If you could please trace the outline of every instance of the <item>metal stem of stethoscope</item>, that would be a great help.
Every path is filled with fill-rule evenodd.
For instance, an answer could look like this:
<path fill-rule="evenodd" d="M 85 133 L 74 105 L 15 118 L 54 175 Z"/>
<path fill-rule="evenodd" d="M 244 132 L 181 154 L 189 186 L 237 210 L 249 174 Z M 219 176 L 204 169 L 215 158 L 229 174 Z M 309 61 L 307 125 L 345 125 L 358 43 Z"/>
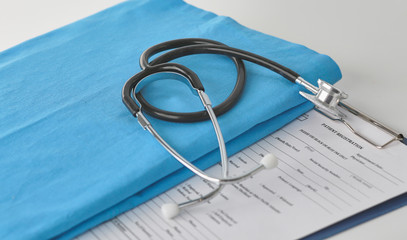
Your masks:
<path fill-rule="evenodd" d="M 176 159 L 187 168 L 200 177 L 211 183 L 218 185 L 217 187 L 210 192 L 198 198 L 177 204 L 178 203 L 167 203 L 162 206 L 162 212 L 165 218 L 172 218 L 179 214 L 181 209 L 199 204 L 200 203 L 206 202 L 216 196 L 224 186 L 226 184 L 232 184 L 244 180 L 262 170 L 276 167 L 278 162 L 277 158 L 271 154 L 264 156 L 260 162 L 261 164 L 253 169 L 237 177 L 228 177 L 228 159 L 224 139 L 216 116 L 213 110 L 211 101 L 206 93 L 202 90 L 194 88 L 197 92 L 200 99 L 209 116 L 216 134 L 220 152 L 221 158 L 222 174 L 222 178 L 218 178 L 209 176 L 186 159 L 167 143 L 153 127 L 146 117 L 142 114 L 141 107 L 135 115 L 137 118 L 139 123 L 144 129 L 149 131 L 158 142 Z M 136 97 L 135 90 L 142 79 L 133 87 L 133 96 Z"/>
<path fill-rule="evenodd" d="M 140 111 L 137 115 L 137 119 L 142 127 L 150 132 L 163 147 L 175 158 L 182 164 L 198 176 L 210 182 L 218 185 L 219 186 L 209 193 L 198 198 L 177 204 L 175 203 L 167 203 L 162 206 L 162 213 L 167 218 L 173 218 L 179 213 L 180 209 L 208 201 L 218 194 L 225 184 L 232 184 L 243 180 L 251 176 L 264 169 L 269 169 L 277 166 L 277 158 L 271 155 L 268 155 L 263 158 L 260 165 L 251 170 L 246 173 L 236 177 L 228 178 L 228 159 L 224 140 L 215 114 L 212 109 L 212 105 L 209 98 L 205 92 L 200 90 L 197 90 L 200 99 L 208 113 L 216 134 L 221 155 L 222 174 L 222 178 L 210 177 L 205 173 L 183 157 L 164 140 L 156 131 L 151 124 Z"/>
<path fill-rule="evenodd" d="M 218 142 L 221 158 L 221 162 L 222 178 L 228 178 L 228 159 L 224 139 L 217 120 L 212 108 L 212 105 L 208 96 L 202 91 L 198 90 L 198 94 L 209 116 L 215 131 Z M 218 185 L 215 189 L 204 195 L 194 199 L 180 203 L 166 203 L 162 205 L 161 210 L 165 218 L 169 219 L 175 217 L 179 213 L 181 209 L 194 206 L 208 201 L 218 195 L 225 185 L 217 183 Z M 150 132 L 160 143 L 164 148 L 168 151 L 179 161 L 185 166 L 189 165 L 189 169 L 196 174 L 201 177 L 207 180 L 207 175 L 197 168 L 171 148 L 155 131 L 153 128 L 150 128 Z"/>

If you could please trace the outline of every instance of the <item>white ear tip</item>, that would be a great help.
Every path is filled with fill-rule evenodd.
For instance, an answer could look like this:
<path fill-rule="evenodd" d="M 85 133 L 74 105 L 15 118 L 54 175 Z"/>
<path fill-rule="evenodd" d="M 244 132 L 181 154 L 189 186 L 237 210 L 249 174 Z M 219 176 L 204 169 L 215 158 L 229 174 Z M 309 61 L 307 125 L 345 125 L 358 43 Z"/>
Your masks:
<path fill-rule="evenodd" d="M 268 153 L 270 154 L 267 154 L 262 158 L 260 162 L 266 169 L 270 169 L 275 168 L 278 164 L 278 160 L 276 156 L 272 154 Z"/>
<path fill-rule="evenodd" d="M 180 211 L 180 210 L 177 204 L 175 203 L 166 203 L 161 206 L 161 211 L 163 216 L 167 219 L 171 219 L 178 215 Z"/>

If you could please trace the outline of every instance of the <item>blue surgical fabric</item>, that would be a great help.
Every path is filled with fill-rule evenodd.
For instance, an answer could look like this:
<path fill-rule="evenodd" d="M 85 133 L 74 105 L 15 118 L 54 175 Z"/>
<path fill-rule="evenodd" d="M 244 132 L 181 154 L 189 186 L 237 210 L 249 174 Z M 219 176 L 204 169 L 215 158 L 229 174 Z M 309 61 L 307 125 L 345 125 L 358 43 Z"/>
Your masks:
<path fill-rule="evenodd" d="M 254 31 L 240 25 L 232 19 L 201 10 L 178 0 L 142 0 L 136 1 L 127 1 L 84 19 L 23 43 L 0 53 L 0 239 L 45 239 L 54 238 L 69 239 L 104 221 L 132 208 L 183 181 L 192 175 L 164 150 L 149 133 L 143 130 L 121 101 L 121 89 L 127 79 L 139 71 L 138 58 L 143 51 L 152 45 L 172 39 L 198 37 L 216 40 L 231 46 L 260 54 L 294 70 L 307 80 L 315 84 L 318 77 L 332 83 L 341 78 L 340 70 L 332 59 L 300 45 Z M 233 154 L 281 127 L 313 107 L 297 93 L 301 88 L 267 69 L 247 63 L 247 83 L 241 99 L 230 111 L 218 118 L 228 147 L 228 155 Z M 175 149 L 202 168 L 206 168 L 219 161 L 216 137 L 209 122 L 189 123 L 175 123 L 149 118 L 154 127 Z M 175 61 L 186 65 L 197 73 L 213 103 L 218 104 L 226 98 L 235 85 L 236 71 L 233 63 L 228 57 L 204 54 L 185 57 Z M 167 79 L 146 86 L 142 91 L 152 104 L 167 110 L 182 111 L 195 111 L 203 109 L 198 99 L 180 82 Z"/>

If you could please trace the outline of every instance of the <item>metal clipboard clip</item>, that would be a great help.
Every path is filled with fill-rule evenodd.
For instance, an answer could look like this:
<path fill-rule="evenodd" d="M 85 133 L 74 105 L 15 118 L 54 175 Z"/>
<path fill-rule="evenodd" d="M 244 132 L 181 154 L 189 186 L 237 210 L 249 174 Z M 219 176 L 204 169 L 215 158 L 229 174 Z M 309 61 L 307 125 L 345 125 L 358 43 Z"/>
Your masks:
<path fill-rule="evenodd" d="M 342 122 L 351 132 L 360 137 L 372 145 L 379 149 L 381 149 L 387 146 L 394 141 L 400 141 L 407 145 L 407 139 L 401 134 L 382 124 L 376 120 L 353 107 L 342 101 L 348 97 L 348 95 L 339 89 L 328 83 L 318 78 L 318 88 L 303 79 L 300 77 L 296 79 L 296 83 L 303 86 L 313 94 L 311 94 L 300 91 L 300 94 L 315 105 L 315 109 L 322 114 L 332 120 Z M 379 144 L 355 130 L 346 119 L 348 117 L 338 107 L 345 109 L 349 112 L 378 128 L 391 136 L 391 139 L 383 144 Z"/>

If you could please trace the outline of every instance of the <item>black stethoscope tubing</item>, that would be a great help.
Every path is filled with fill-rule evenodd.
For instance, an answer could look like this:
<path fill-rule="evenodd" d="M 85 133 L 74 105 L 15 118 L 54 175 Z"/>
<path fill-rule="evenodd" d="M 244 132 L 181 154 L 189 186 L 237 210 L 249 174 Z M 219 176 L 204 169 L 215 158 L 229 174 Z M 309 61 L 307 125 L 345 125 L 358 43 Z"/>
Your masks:
<path fill-rule="evenodd" d="M 157 53 L 173 49 L 187 46 L 208 45 L 225 45 L 214 40 L 194 38 L 188 39 L 180 39 L 164 42 L 153 46 L 144 51 L 140 57 L 140 67 L 143 69 L 151 68 L 153 66 L 174 60 L 176 58 L 182 57 L 182 55 L 177 57 L 173 56 L 171 60 L 156 62 L 162 59 L 161 56 L 157 57 L 153 62 L 148 62 L 151 57 Z M 142 106 L 144 111 L 153 117 L 167 121 L 178 122 L 193 122 L 209 120 L 209 116 L 207 111 L 187 112 L 176 112 L 163 110 L 156 107 L 149 103 L 143 96 L 140 91 L 136 96 Z M 244 89 L 246 78 L 246 70 L 243 61 L 235 57 L 231 57 L 237 71 L 236 83 L 231 93 L 223 102 L 213 108 L 216 115 L 219 116 L 231 109 L 238 101 Z"/>
<path fill-rule="evenodd" d="M 273 61 L 253 53 L 230 47 L 218 42 L 211 40 L 195 38 L 181 39 L 164 42 L 151 47 L 144 51 L 140 58 L 140 66 L 143 70 L 127 81 L 126 86 L 123 91 L 123 101 L 132 112 L 136 112 L 140 109 L 131 96 L 137 82 L 150 75 L 160 72 L 164 72 L 163 68 L 171 72 L 181 75 L 188 79 L 192 79 L 191 74 L 193 71 L 182 65 L 168 62 L 181 57 L 196 54 L 219 54 L 227 56 L 231 58 L 235 64 L 238 73 L 236 83 L 233 90 L 226 100 L 214 108 L 215 114 L 218 116 L 226 112 L 236 104 L 240 97 L 244 88 L 246 77 L 246 72 L 242 60 L 250 61 L 273 71 L 279 74 L 294 83 L 300 75 L 292 70 Z M 192 112 L 173 112 L 160 109 L 152 105 L 145 99 L 140 91 L 134 95 L 145 112 L 152 116 L 166 121 L 179 122 L 194 122 L 207 120 L 209 117 L 206 111 Z M 149 59 L 154 55 L 163 51 L 167 51 L 150 62 Z M 195 84 L 201 85 L 199 78 L 194 76 Z M 190 81 L 191 85 L 194 84 Z"/>

